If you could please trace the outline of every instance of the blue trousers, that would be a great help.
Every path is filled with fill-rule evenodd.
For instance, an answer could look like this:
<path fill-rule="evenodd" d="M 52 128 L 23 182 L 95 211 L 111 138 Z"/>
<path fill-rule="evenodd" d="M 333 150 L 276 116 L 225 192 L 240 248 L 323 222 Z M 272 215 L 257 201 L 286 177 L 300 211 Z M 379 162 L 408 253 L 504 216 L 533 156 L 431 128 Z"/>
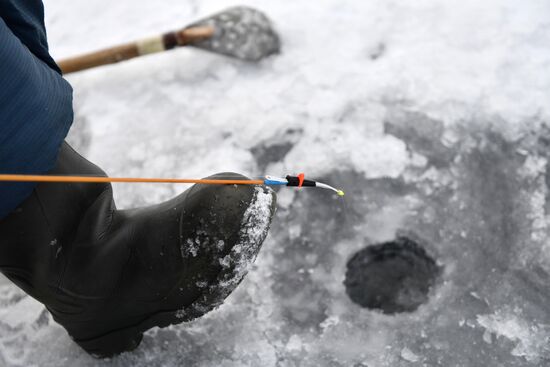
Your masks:
<path fill-rule="evenodd" d="M 54 167 L 59 149 L 73 121 L 72 96 L 72 88 L 62 77 L 59 69 L 49 54 L 44 23 L 44 8 L 41 0 L 0 0 L 0 173 L 35 174 L 44 174 Z M 30 195 L 36 184 L 31 183 L 0 183 L 0 219 L 10 213 Z"/>

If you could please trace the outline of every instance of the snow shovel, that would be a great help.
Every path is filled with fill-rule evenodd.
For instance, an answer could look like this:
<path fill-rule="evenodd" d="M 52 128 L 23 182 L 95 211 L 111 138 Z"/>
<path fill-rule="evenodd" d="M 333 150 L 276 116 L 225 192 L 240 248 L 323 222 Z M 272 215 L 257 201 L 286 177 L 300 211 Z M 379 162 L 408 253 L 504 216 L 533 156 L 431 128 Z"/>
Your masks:
<path fill-rule="evenodd" d="M 64 74 L 75 72 L 103 65 L 111 64 L 148 54 L 160 52 L 178 47 L 187 45 L 247 61 L 258 61 L 280 50 L 280 41 L 269 20 L 263 13 L 254 8 L 240 6 L 231 8 L 191 24 L 183 29 L 125 44 L 62 60 L 57 63 Z"/>

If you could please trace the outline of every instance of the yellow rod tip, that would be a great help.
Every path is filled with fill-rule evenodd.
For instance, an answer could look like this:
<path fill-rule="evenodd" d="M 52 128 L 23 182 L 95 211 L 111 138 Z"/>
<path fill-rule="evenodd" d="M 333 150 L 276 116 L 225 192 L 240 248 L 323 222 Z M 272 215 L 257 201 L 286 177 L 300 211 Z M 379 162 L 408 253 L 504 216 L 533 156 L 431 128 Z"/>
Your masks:
<path fill-rule="evenodd" d="M 337 193 L 339 196 L 343 197 L 345 194 L 342 190 L 338 190 Z"/>

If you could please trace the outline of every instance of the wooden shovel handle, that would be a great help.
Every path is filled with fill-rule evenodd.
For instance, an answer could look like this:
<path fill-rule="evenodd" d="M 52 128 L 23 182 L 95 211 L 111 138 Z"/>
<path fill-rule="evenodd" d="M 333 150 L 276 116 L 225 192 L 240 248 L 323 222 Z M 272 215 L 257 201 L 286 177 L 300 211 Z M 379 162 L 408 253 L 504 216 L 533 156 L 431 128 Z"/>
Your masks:
<path fill-rule="evenodd" d="M 66 74 L 99 66 L 115 63 L 151 53 L 161 52 L 178 46 L 182 46 L 211 37 L 214 33 L 214 28 L 207 26 L 194 27 L 172 32 L 130 43 L 117 46 L 66 59 L 57 62 L 63 73 Z"/>

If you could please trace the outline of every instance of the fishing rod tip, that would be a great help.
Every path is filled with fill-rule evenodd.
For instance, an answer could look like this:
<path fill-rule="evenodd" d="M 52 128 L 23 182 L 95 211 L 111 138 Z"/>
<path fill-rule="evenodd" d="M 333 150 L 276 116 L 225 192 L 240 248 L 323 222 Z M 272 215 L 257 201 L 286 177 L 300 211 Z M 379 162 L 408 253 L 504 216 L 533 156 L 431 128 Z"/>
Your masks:
<path fill-rule="evenodd" d="M 345 195 L 344 191 L 340 190 L 337 190 L 336 192 L 338 196 L 343 197 Z"/>

